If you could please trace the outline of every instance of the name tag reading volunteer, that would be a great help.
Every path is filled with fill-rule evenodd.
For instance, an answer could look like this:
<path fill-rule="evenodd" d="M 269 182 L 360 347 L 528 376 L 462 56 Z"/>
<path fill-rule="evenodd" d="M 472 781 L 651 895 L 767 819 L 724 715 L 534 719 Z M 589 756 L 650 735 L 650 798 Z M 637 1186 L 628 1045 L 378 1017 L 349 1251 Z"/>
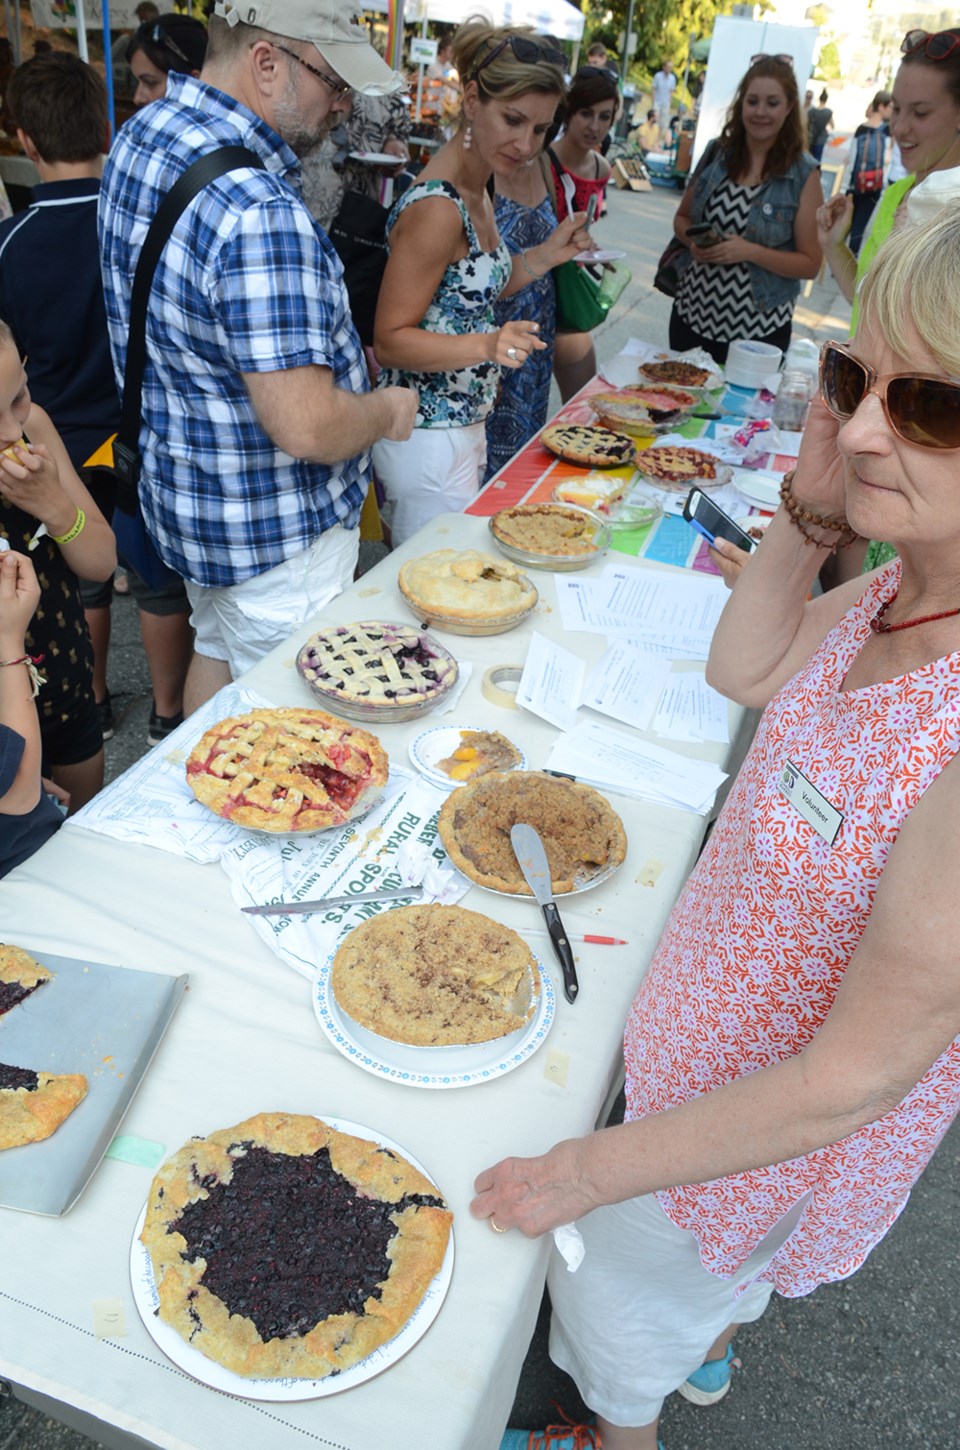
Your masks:
<path fill-rule="evenodd" d="M 789 761 L 782 769 L 778 784 L 778 788 L 810 826 L 829 844 L 833 845 L 844 817 L 811 782 L 804 776 L 793 762 Z"/>

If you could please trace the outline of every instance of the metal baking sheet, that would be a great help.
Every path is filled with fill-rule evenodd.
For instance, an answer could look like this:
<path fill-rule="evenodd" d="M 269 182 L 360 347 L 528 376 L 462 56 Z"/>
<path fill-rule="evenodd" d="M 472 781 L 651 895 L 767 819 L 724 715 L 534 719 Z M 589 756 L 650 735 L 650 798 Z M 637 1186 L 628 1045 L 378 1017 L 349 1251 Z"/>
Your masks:
<path fill-rule="evenodd" d="M 55 955 L 21 942 L 17 943 L 54 974 L 54 978 L 0 1018 L 0 1062 L 50 1073 L 82 1073 L 88 1078 L 88 1094 L 52 1136 L 40 1142 L 0 1151 L 0 1206 L 51 1216 L 63 1215 L 76 1201 L 110 1144 L 162 1038 L 189 978 L 185 975 L 174 977 Z"/>

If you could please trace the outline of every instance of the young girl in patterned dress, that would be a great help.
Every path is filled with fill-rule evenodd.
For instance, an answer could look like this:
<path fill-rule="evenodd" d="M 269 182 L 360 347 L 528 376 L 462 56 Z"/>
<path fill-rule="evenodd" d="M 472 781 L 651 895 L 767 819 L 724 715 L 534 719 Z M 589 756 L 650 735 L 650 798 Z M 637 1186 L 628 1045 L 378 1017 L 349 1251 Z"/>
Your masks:
<path fill-rule="evenodd" d="M 682 274 L 670 320 L 670 346 L 677 350 L 703 347 L 721 364 L 725 363 L 730 342 L 735 339 L 764 340 L 786 351 L 790 341 L 793 310 L 802 279 L 815 277 L 822 261 L 815 217 L 823 195 L 816 161 L 804 151 L 804 126 L 791 58 L 765 55 L 756 57 L 742 80 L 718 142 L 694 174 L 674 218 L 674 234 L 689 245 L 692 262 Z M 710 222 L 725 239 L 708 247 L 687 239 L 690 225 Z"/>
<path fill-rule="evenodd" d="M 540 1157 L 506 1160 L 478 1175 L 473 1212 L 502 1232 L 516 1227 L 531 1236 L 577 1219 L 587 1252 L 573 1275 L 554 1251 L 548 1278 L 554 1312 L 550 1355 L 573 1375 L 596 1420 L 603 1450 L 656 1450 L 659 1405 L 673 1389 L 707 1405 L 727 1392 L 735 1326 L 760 1318 L 773 1289 L 794 1298 L 853 1274 L 893 1225 L 960 1106 L 960 974 L 957 970 L 960 854 L 960 494 L 956 488 L 960 441 L 960 217 L 955 210 L 883 247 L 864 283 L 859 330 L 850 344 L 828 344 L 821 373 L 823 405 L 812 408 L 795 474 L 784 479 L 783 502 L 729 600 L 714 637 L 708 669 L 709 682 L 745 706 L 765 707 L 755 739 L 702 855 L 678 900 L 630 1011 L 625 1034 L 626 1121 L 556 1146 Z M 900 557 L 872 574 L 809 598 L 822 558 L 857 534 L 891 541 Z"/>
<path fill-rule="evenodd" d="M 437 154 L 395 206 L 387 224 L 390 256 L 380 292 L 375 328 L 375 350 L 381 369 L 377 386 L 402 385 L 417 389 L 420 407 L 413 436 L 405 442 L 380 441 L 373 449 L 374 468 L 387 496 L 393 543 L 398 544 L 440 512 L 463 509 L 473 499 L 485 471 L 485 420 L 495 404 L 501 368 L 518 369 L 542 346 L 536 320 L 520 318 L 497 327 L 492 307 L 499 296 L 517 292 L 590 244 L 582 213 L 566 219 L 542 243 L 512 256 L 497 232 L 490 186 L 494 170 L 519 169 L 541 148 L 564 88 L 562 53 L 549 38 L 540 39 L 532 32 L 471 22 L 454 36 L 454 62 L 463 82 L 461 129 Z"/>

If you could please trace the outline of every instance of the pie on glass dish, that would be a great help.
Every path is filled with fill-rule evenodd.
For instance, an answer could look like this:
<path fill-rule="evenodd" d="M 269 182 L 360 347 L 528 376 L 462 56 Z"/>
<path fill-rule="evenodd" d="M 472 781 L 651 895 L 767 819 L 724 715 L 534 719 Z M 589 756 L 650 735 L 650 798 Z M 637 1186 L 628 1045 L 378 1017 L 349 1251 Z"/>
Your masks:
<path fill-rule="evenodd" d="M 441 549 L 405 563 L 398 573 L 398 588 L 417 615 L 424 619 L 457 621 L 482 624 L 515 618 L 533 609 L 538 599 L 538 592 L 529 579 L 512 563 L 477 550 Z"/>
<path fill-rule="evenodd" d="M 633 463 L 635 448 L 633 441 L 628 435 L 597 426 L 570 424 L 549 426 L 540 433 L 540 440 L 544 447 L 562 459 L 587 468 L 611 468 Z"/>
<path fill-rule="evenodd" d="M 650 425 L 676 421 L 683 418 L 698 402 L 697 396 L 679 388 L 664 386 L 656 387 L 651 384 L 592 394 L 587 401 L 603 426 L 627 433 L 650 432 Z"/>
<path fill-rule="evenodd" d="M 452 906 L 429 904 L 396 908 L 366 921 L 349 933 L 334 957 L 330 984 L 337 1003 L 360 1026 L 396 1042 L 422 1047 L 478 1044 L 504 1037 L 524 1026 L 534 1013 L 539 991 L 539 970 L 529 949 L 517 933 L 479 913 Z"/>
<path fill-rule="evenodd" d="M 658 383 L 676 384 L 682 387 L 702 387 L 706 385 L 711 375 L 707 369 L 679 359 L 665 359 L 665 360 L 640 364 L 639 371 L 643 377 Z"/>
<path fill-rule="evenodd" d="M 52 974 L 44 967 L 38 963 L 22 948 L 0 943 L 0 1017 L 52 978 Z"/>
<path fill-rule="evenodd" d="M 189 1141 L 160 1168 L 150 1188 L 141 1240 L 149 1253 L 159 1297 L 158 1316 L 195 1349 L 234 1373 L 249 1378 L 321 1378 L 354 1365 L 394 1337 L 414 1313 L 444 1260 L 453 1217 L 433 1183 L 396 1151 L 337 1130 L 313 1116 L 263 1112 L 232 1127 Z"/>
<path fill-rule="evenodd" d="M 217 815 L 239 826 L 285 834 L 321 830 L 343 825 L 368 809 L 388 779 L 388 758 L 376 736 L 322 711 L 292 708 L 265 708 L 223 720 L 206 731 L 194 748 L 186 763 L 187 780 L 197 799 Z"/>
<path fill-rule="evenodd" d="M 313 634 L 297 655 L 297 667 L 316 695 L 326 703 L 341 706 L 345 712 L 360 711 L 363 719 L 380 711 L 385 717 L 407 709 L 417 714 L 433 707 L 453 687 L 459 675 L 455 658 L 426 632 L 406 624 L 377 621 L 367 621 L 349 625 L 331 627 Z"/>
<path fill-rule="evenodd" d="M 590 884 L 591 878 L 623 863 L 627 843 L 622 821 L 604 797 L 589 786 L 543 773 L 515 771 L 488 775 L 455 790 L 441 808 L 438 821 L 441 840 L 455 866 L 473 882 L 496 891 L 527 896 L 531 894 L 515 857 L 510 836 L 511 826 L 525 821 L 536 828 L 544 842 L 554 894 L 570 893 Z"/>
<path fill-rule="evenodd" d="M 88 1088 L 87 1078 L 81 1074 L 56 1074 L 0 1063 L 0 1150 L 43 1140 L 50 1137 L 86 1095 Z"/>
<path fill-rule="evenodd" d="M 665 489 L 685 491 L 695 483 L 717 486 L 728 481 L 732 476 L 732 468 L 721 463 L 712 455 L 696 448 L 678 445 L 664 445 L 642 449 L 637 456 L 637 464 L 641 473 Z"/>
<path fill-rule="evenodd" d="M 556 504 L 545 503 L 520 505 L 500 511 L 490 521 L 491 532 L 499 542 L 526 553 L 563 558 L 592 555 L 598 552 L 598 520 L 586 510 Z"/>

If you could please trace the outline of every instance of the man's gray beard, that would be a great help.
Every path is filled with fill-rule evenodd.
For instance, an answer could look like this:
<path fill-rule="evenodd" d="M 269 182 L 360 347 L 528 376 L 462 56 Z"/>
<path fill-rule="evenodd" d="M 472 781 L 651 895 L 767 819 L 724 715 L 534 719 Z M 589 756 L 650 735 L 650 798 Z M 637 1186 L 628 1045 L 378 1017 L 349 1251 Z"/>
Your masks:
<path fill-rule="evenodd" d="M 303 158 L 325 138 L 337 121 L 337 115 L 329 112 L 317 128 L 309 129 L 304 126 L 297 85 L 292 78 L 282 98 L 275 104 L 273 122 L 276 130 L 297 157 Z"/>

